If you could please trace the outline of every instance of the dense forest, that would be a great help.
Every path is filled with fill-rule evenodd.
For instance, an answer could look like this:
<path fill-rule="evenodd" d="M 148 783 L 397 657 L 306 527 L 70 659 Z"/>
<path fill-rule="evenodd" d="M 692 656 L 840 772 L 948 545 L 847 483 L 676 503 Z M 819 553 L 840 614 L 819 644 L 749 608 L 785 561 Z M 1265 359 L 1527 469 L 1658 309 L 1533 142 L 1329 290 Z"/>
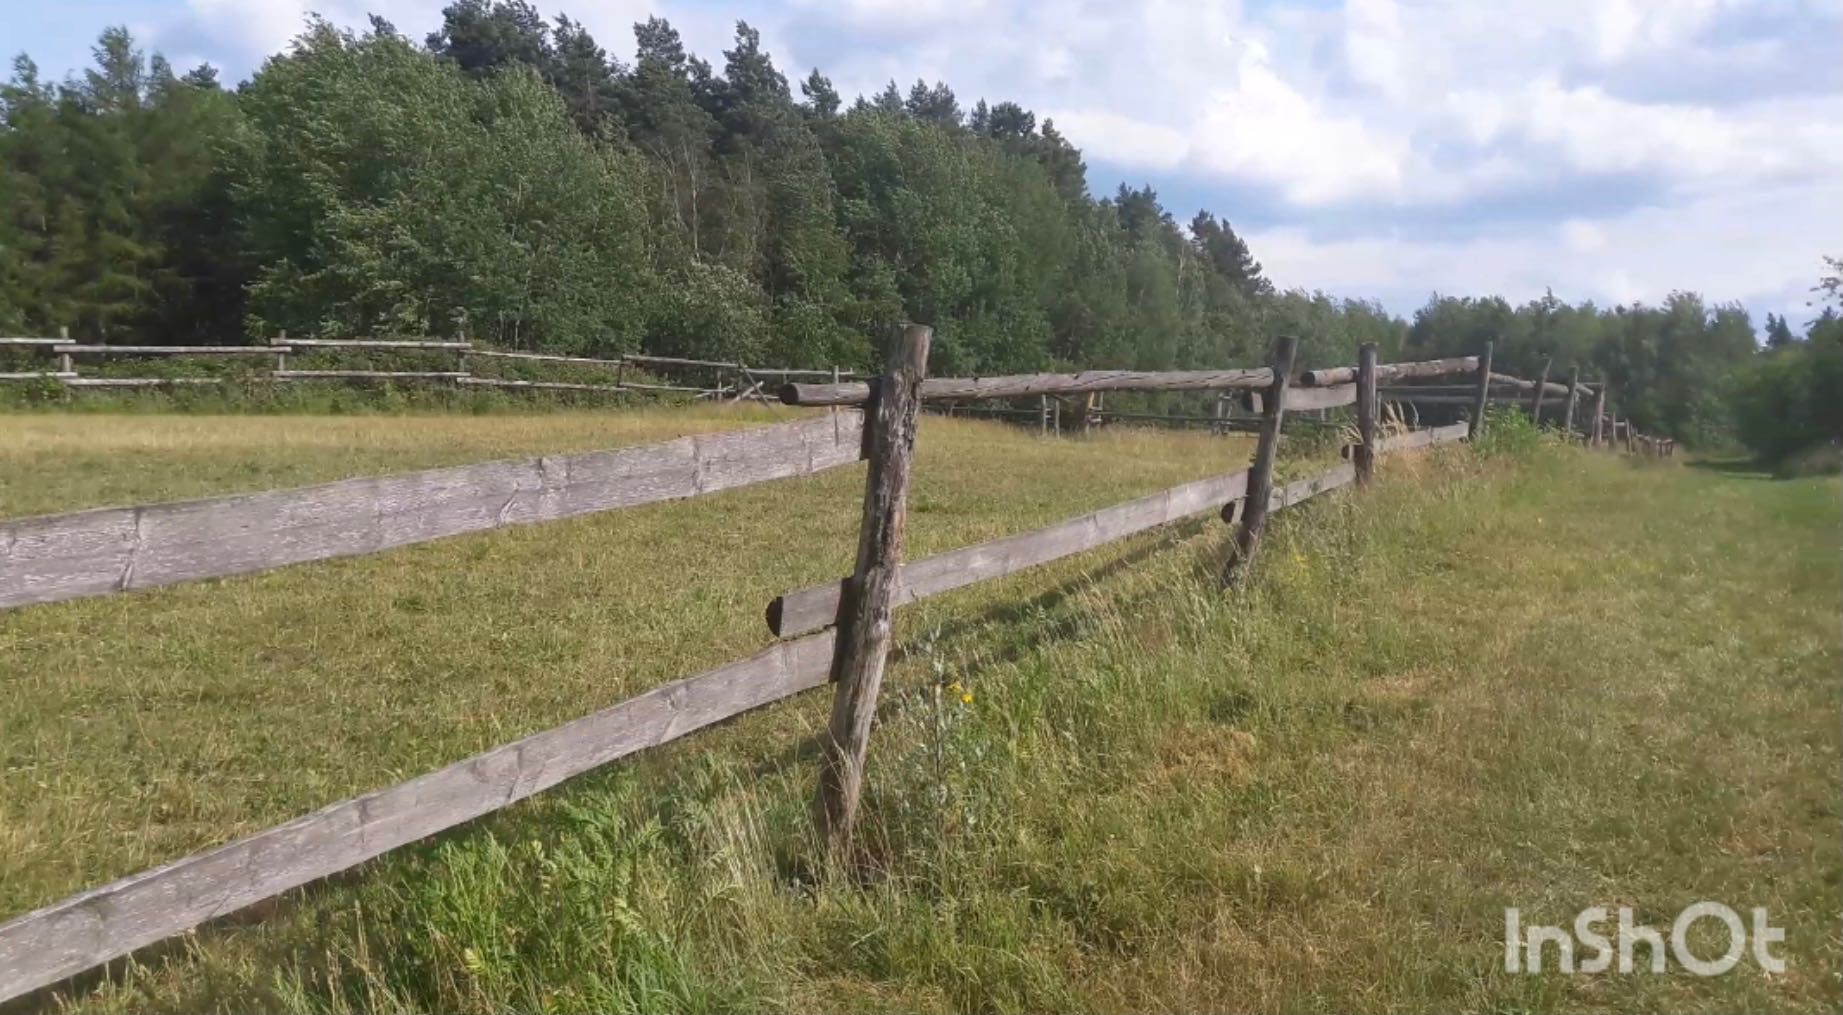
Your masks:
<path fill-rule="evenodd" d="M 1547 357 L 1610 381 L 1621 409 L 1643 428 L 1705 442 L 1750 426 L 1741 392 L 1843 341 L 1843 326 L 1829 305 L 1802 335 L 1770 315 L 1761 352 L 1747 311 L 1679 292 L 1657 307 L 1434 296 L 1406 322 L 1373 302 L 1275 287 L 1224 214 L 1203 209 L 1182 222 L 1146 187 L 1091 193 L 1081 153 L 1046 120 L 1010 101 L 963 103 L 947 84 L 920 81 L 847 102 L 818 69 L 792 84 L 743 23 L 718 67 L 687 52 L 674 28 L 656 17 L 638 25 L 632 65 L 611 58 L 582 25 L 561 14 L 551 22 L 522 0 L 457 0 L 420 44 L 377 17 L 363 33 L 319 21 L 234 90 L 206 65 L 180 75 L 159 55 L 147 59 L 124 29 L 104 31 L 84 74 L 48 83 L 24 54 L 0 94 L 0 331 L 154 343 L 246 342 L 249 335 L 461 335 L 509 347 L 605 354 L 638 350 L 786 365 L 873 365 L 876 341 L 902 319 L 936 326 L 935 373 L 995 373 L 1061 366 L 1163 368 L 1256 363 L 1273 333 L 1298 334 L 1304 365 L 1349 360 L 1358 342 L 1377 341 L 1386 357 L 1472 352 L 1493 338 L 1503 370 L 1532 374 Z"/>

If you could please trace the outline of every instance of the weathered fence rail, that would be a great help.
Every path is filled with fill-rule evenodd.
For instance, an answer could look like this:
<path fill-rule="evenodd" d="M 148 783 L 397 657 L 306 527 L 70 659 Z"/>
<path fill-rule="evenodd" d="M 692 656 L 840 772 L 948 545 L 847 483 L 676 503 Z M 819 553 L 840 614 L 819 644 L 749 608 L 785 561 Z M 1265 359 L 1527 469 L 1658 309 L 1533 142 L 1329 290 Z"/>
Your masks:
<path fill-rule="evenodd" d="M 1489 353 L 1388 374 L 1368 347 L 1347 382 L 1338 371 L 1320 371 L 1317 383 L 1338 406 L 1357 401 L 1363 456 L 1276 487 L 1272 476 L 1289 395 L 1293 341 L 1278 342 L 1271 368 L 1171 375 L 1085 374 L 924 382 L 927 330 L 912 328 L 874 394 L 864 417 L 850 413 L 614 451 L 496 463 L 180 504 L 89 512 L 0 524 L 0 606 L 40 602 L 380 549 L 447 535 L 679 497 L 816 471 L 870 456 L 857 568 L 847 579 L 782 595 L 767 610 L 772 633 L 798 638 L 396 785 L 341 802 L 265 831 L 99 887 L 0 924 L 0 1000 L 17 997 L 216 918 L 502 808 L 596 767 L 830 681 L 837 685 L 821 783 L 823 825 L 835 843 L 849 836 L 894 608 L 1089 550 L 1216 508 L 1238 528 L 1224 582 L 1232 585 L 1251 565 L 1267 515 L 1366 478 L 1374 457 L 1475 437 L 1477 421 L 1384 436 L 1375 424 L 1378 378 L 1476 371 L 1489 384 Z M 902 564 L 909 453 L 922 401 L 935 391 L 1028 393 L 1245 388 L 1259 378 L 1265 399 L 1260 440 L 1249 468 L 1165 490 L 1041 529 Z M 795 404 L 856 405 L 853 385 L 789 385 Z M 1671 442 L 1638 436 L 1624 420 L 1609 429 L 1632 447 L 1663 455 Z"/>
<path fill-rule="evenodd" d="M 1077 517 L 1044 528 L 988 541 L 901 565 L 893 598 L 896 605 L 904 605 L 983 581 L 999 578 L 1070 556 L 1239 500 L 1246 491 L 1247 470 L 1240 471 L 1183 485 Z M 772 600 L 767 609 L 767 626 L 777 638 L 813 632 L 833 625 L 848 578 L 791 592 Z"/>
<path fill-rule="evenodd" d="M 310 487 L 175 503 L 97 510 L 0 522 L 0 609 L 112 593 L 379 551 L 461 534 L 689 497 L 775 479 L 807 475 L 860 459 L 862 417 L 848 412 L 835 419 L 823 415 L 762 428 L 719 432 L 606 451 L 484 463 L 388 476 L 351 479 Z"/>
<path fill-rule="evenodd" d="M 485 348 L 464 340 L 380 338 L 348 339 L 301 339 L 282 336 L 261 345 L 119 345 L 73 342 L 66 338 L 0 338 L 0 347 L 42 351 L 58 357 L 58 369 L 0 372 L 0 381 L 55 380 L 70 388 L 144 388 L 192 384 L 226 384 L 231 377 L 83 377 L 76 368 L 73 357 L 158 359 L 169 358 L 273 357 L 273 370 L 242 374 L 240 379 L 291 382 L 307 380 L 323 381 L 443 383 L 464 386 L 584 392 L 665 392 L 690 394 L 705 398 L 729 398 L 774 401 L 761 391 L 773 379 L 808 377 L 850 378 L 858 375 L 836 369 L 753 367 L 736 362 L 638 354 L 601 358 Z M 288 356 L 319 351 L 370 351 L 424 353 L 455 356 L 457 369 L 288 369 Z M 473 359 L 613 369 L 615 376 L 613 384 L 594 384 L 563 380 L 508 378 L 477 375 L 468 368 Z M 682 384 L 627 380 L 628 366 L 655 372 L 688 371 L 710 375 L 713 384 Z"/>

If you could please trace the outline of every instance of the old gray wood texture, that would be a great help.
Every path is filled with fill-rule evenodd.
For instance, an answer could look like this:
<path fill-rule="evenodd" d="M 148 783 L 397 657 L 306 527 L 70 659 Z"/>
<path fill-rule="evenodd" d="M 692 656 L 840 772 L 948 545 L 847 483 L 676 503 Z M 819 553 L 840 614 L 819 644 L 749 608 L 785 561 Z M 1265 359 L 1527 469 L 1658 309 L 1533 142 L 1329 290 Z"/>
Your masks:
<path fill-rule="evenodd" d="M 1470 419 L 1468 435 L 1470 439 L 1476 441 L 1484 435 L 1487 423 L 1486 416 L 1491 393 L 1490 386 L 1494 376 L 1491 370 L 1494 346 L 1493 341 L 1486 341 L 1477 369 L 1476 388 Z"/>
<path fill-rule="evenodd" d="M 269 340 L 271 347 L 420 349 L 441 350 L 470 350 L 473 343 L 465 341 L 382 339 L 290 339 L 280 337 Z"/>
<path fill-rule="evenodd" d="M 1331 468 L 1323 472 L 1294 481 L 1274 490 L 1269 499 L 1269 511 L 1276 511 L 1296 505 L 1319 495 L 1349 485 L 1357 479 L 1357 471 L 1354 464 L 1345 463 Z"/>
<path fill-rule="evenodd" d="M 1461 422 L 1445 426 L 1413 431 L 1409 433 L 1380 438 L 1377 443 L 1377 454 L 1386 454 L 1426 447 L 1465 439 L 1468 435 L 1469 423 Z"/>
<path fill-rule="evenodd" d="M 554 362 L 609 367 L 618 367 L 622 361 L 617 359 L 613 360 L 563 355 L 472 348 L 465 352 L 465 356 L 525 361 Z"/>
<path fill-rule="evenodd" d="M 1280 336 L 1274 342 L 1270 372 L 1271 384 L 1268 388 L 1254 458 L 1248 475 L 1246 501 L 1229 553 L 1223 567 L 1221 579 L 1224 587 L 1234 587 L 1251 565 L 1259 547 L 1269 509 L 1268 503 L 1273 487 L 1273 474 L 1298 340 L 1292 336 Z"/>
<path fill-rule="evenodd" d="M 492 462 L 392 476 L 359 478 L 312 487 L 176 503 L 101 510 L 0 522 L 0 608 L 105 594 L 387 549 L 454 535 L 705 494 L 773 479 L 804 475 L 858 460 L 861 441 L 861 414 L 851 413 L 836 421 L 825 415 L 757 429 L 688 436 L 663 443 L 572 455 Z"/>
<path fill-rule="evenodd" d="M 124 388 L 139 387 L 202 385 L 224 384 L 226 379 L 215 377 L 172 378 L 83 378 L 72 375 L 63 379 L 63 383 L 69 387 L 119 387 Z"/>
<path fill-rule="evenodd" d="M 1564 436 L 1572 437 L 1574 426 L 1574 418 L 1581 389 L 1579 382 L 1579 366 L 1572 366 L 1570 370 L 1563 419 L 1562 429 Z"/>
<path fill-rule="evenodd" d="M 404 845 L 507 806 L 599 766 L 826 682 L 832 654 L 830 634 L 775 644 L 758 655 L 660 687 L 572 722 L 532 735 L 397 785 L 341 802 L 254 835 L 91 890 L 0 925 L 0 1000 L 16 997 L 277 894 L 346 869 Z"/>
<path fill-rule="evenodd" d="M 1356 389 L 1358 441 L 1352 457 L 1357 481 L 1366 485 L 1373 480 L 1378 403 L 1377 366 L 1377 348 L 1375 343 L 1363 343 L 1359 349 L 1359 365 Z"/>
<path fill-rule="evenodd" d="M 54 352 L 59 353 L 98 355 L 190 355 L 202 356 L 223 355 L 273 355 L 275 351 L 272 347 L 252 346 L 154 346 L 86 344 L 65 344 L 52 347 Z"/>
<path fill-rule="evenodd" d="M 1035 374 L 972 378 L 931 378 L 922 383 L 923 400 L 995 398 L 1074 394 L 1095 391 L 1179 391 L 1265 388 L 1271 384 L 1271 372 L 1265 368 L 1206 371 L 1178 371 L 1158 372 L 1098 370 L 1069 374 Z M 779 392 L 782 402 L 792 405 L 815 406 L 861 404 L 869 398 L 869 385 L 863 381 L 836 384 L 798 383 L 783 385 Z"/>
<path fill-rule="evenodd" d="M 1491 373 L 1490 378 L 1494 388 L 1500 387 L 1512 389 L 1520 393 L 1530 393 L 1536 390 L 1538 382 L 1500 373 Z M 1567 392 L 1567 386 L 1562 383 L 1544 380 L 1541 385 L 1545 395 L 1564 396 Z"/>
<path fill-rule="evenodd" d="M 913 452 L 921 407 L 920 389 L 925 373 L 933 330 L 923 325 L 908 325 L 894 346 L 866 416 L 868 466 L 854 574 L 844 587 L 837 614 L 837 630 L 831 677 L 836 686 L 827 735 L 823 740 L 818 803 L 819 828 L 836 850 L 848 843 L 856 817 L 865 771 L 868 743 L 891 638 L 893 603 L 902 557 Z"/>
<path fill-rule="evenodd" d="M 441 379 L 456 380 L 470 377 L 467 371 L 379 371 L 347 369 L 308 370 L 276 369 L 269 375 L 278 380 L 317 379 L 383 378 L 412 379 Z"/>
<path fill-rule="evenodd" d="M 1327 409 L 1356 404 L 1359 387 L 1354 383 L 1313 388 L 1288 387 L 1285 397 L 1284 407 L 1287 412 Z M 1264 410 L 1264 396 L 1259 392 L 1251 392 L 1248 396 L 1249 411 L 1261 414 Z"/>
<path fill-rule="evenodd" d="M 1407 378 L 1438 376 L 1473 372 L 1477 367 L 1477 357 L 1460 357 L 1434 360 L 1384 364 L 1378 367 L 1377 378 L 1378 382 Z M 1358 369 L 1354 366 L 1307 370 L 1300 375 L 1300 383 L 1305 386 L 1319 387 L 1354 383 L 1357 378 Z"/>
<path fill-rule="evenodd" d="M 1246 491 L 1247 470 L 1182 485 L 1109 507 L 1046 527 L 943 553 L 902 566 L 893 599 L 897 607 L 980 582 L 999 578 L 1076 554 L 1239 500 Z M 843 580 L 787 593 L 768 605 L 767 624 L 776 636 L 794 636 L 822 629 L 835 623 Z"/>
<path fill-rule="evenodd" d="M 627 390 L 628 386 L 620 384 L 597 384 L 545 381 L 534 381 L 476 377 L 470 376 L 457 379 L 461 385 L 551 390 L 562 390 L 616 392 Z"/>
<path fill-rule="evenodd" d="M 1532 388 L 1530 411 L 1531 419 L 1540 424 L 1545 397 L 1549 392 L 1550 385 L 1547 379 L 1552 366 L 1553 358 L 1545 358 L 1537 379 Z"/>

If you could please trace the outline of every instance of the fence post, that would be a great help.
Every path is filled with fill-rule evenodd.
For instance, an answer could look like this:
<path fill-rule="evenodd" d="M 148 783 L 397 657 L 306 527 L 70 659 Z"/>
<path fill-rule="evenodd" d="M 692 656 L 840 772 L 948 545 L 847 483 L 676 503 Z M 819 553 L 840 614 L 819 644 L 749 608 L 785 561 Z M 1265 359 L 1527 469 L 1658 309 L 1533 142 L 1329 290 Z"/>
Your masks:
<path fill-rule="evenodd" d="M 1248 477 L 1240 524 L 1221 576 L 1224 587 L 1236 586 L 1255 556 L 1264 528 L 1273 486 L 1273 469 L 1281 433 L 1285 401 L 1298 343 L 1293 336 L 1281 336 L 1274 343 L 1271 365 L 1273 380 L 1265 394 L 1256 452 Z"/>
<path fill-rule="evenodd" d="M 869 461 L 856 566 L 841 595 L 831 676 L 835 689 L 828 733 L 824 739 L 818 807 L 820 829 L 838 856 L 848 843 L 862 788 L 869 736 L 890 642 L 892 601 L 902 550 L 911 462 L 921 401 L 920 394 L 932 333 L 927 325 L 907 325 L 887 362 L 884 374 L 873 383 L 871 403 L 866 406 L 865 437 Z"/>
<path fill-rule="evenodd" d="M 1040 436 L 1047 436 L 1050 428 L 1050 412 L 1049 395 L 1039 395 L 1039 428 Z"/>
<path fill-rule="evenodd" d="M 1374 342 L 1360 345 L 1356 391 L 1356 401 L 1359 442 L 1353 454 L 1356 483 L 1367 486 L 1373 479 L 1377 402 L 1377 346 Z"/>
<path fill-rule="evenodd" d="M 1606 382 L 1602 379 L 1595 393 L 1592 411 L 1593 422 L 1591 426 L 1590 445 L 1596 447 L 1602 443 L 1603 437 L 1603 418 L 1606 388 Z"/>
<path fill-rule="evenodd" d="M 1579 367 L 1577 365 L 1570 368 L 1568 384 L 1568 393 L 1565 404 L 1563 427 L 1563 436 L 1571 440 L 1573 436 L 1573 421 L 1578 401 Z"/>
<path fill-rule="evenodd" d="M 1468 439 L 1475 442 L 1484 435 L 1486 423 L 1485 419 L 1489 398 L 1494 342 L 1487 341 L 1479 358 L 1479 363 L 1476 398 L 1468 435 Z"/>
<path fill-rule="evenodd" d="M 63 351 L 59 356 L 58 373 L 69 374 L 75 372 L 71 354 Z M 69 343 L 69 326 L 59 326 L 59 340 Z"/>
<path fill-rule="evenodd" d="M 275 372 L 284 371 L 287 369 L 287 347 L 285 343 L 287 338 L 287 329 L 281 329 L 278 334 L 279 339 L 285 344 L 280 345 L 276 354 Z"/>
<path fill-rule="evenodd" d="M 1532 398 L 1530 411 L 1532 423 L 1539 426 L 1541 421 L 1541 413 L 1546 393 L 1546 386 L 1552 363 L 1552 358 L 1546 358 L 1544 362 L 1535 384 L 1535 388 Z"/>

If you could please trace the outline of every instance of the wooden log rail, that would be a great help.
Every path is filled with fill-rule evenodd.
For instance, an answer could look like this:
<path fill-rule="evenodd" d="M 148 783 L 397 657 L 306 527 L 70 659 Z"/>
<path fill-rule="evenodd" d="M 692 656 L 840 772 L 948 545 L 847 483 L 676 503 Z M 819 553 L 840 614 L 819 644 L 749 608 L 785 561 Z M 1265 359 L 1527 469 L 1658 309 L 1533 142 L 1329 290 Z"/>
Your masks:
<path fill-rule="evenodd" d="M 1474 373 L 1478 367 L 1478 358 L 1473 356 L 1432 360 L 1379 364 L 1375 373 L 1378 383 L 1392 380 Z M 1351 384 L 1358 379 L 1358 366 L 1346 366 L 1303 371 L 1299 378 L 1300 385 L 1311 387 Z"/>
<path fill-rule="evenodd" d="M 124 358 L 273 356 L 274 370 L 249 376 L 284 382 L 315 380 L 432 382 L 513 389 L 618 393 L 626 391 L 687 393 L 706 398 L 773 400 L 761 392 L 771 379 L 830 378 L 835 381 L 862 376 L 832 368 L 751 367 L 735 362 L 640 354 L 604 358 L 481 348 L 466 340 L 391 338 L 320 339 L 290 338 L 284 332 L 261 345 L 117 345 L 73 342 L 67 338 L 0 338 L 0 347 L 41 348 L 58 356 L 58 369 L 0 372 L 0 381 L 58 380 L 73 388 L 123 388 L 225 383 L 225 378 L 173 379 L 148 377 L 79 379 L 72 357 Z M 362 369 L 289 370 L 288 355 L 319 350 L 372 350 L 449 353 L 459 357 L 459 369 L 366 370 Z M 473 358 L 615 369 L 614 384 L 476 377 L 467 367 Z M 715 371 L 712 384 L 628 382 L 624 373 L 629 365 Z"/>
<path fill-rule="evenodd" d="M 924 400 L 1009 398 L 1045 395 L 1062 395 L 1112 391 L 1200 391 L 1267 388 L 1272 382 L 1272 371 L 1266 368 L 1156 372 L 1099 370 L 1076 373 L 1011 375 L 977 378 L 930 378 L 922 382 L 921 396 Z M 825 384 L 796 382 L 782 386 L 778 394 L 783 404 L 803 406 L 838 406 L 863 404 L 871 396 L 868 382 Z"/>
<path fill-rule="evenodd" d="M 597 452 L 485 463 L 389 476 L 352 479 L 306 488 L 0 522 L 0 609 L 93 596 L 377 551 L 463 534 L 705 494 L 779 478 L 806 475 L 859 460 L 861 453 L 861 417 L 853 412 L 837 418 L 818 416 L 763 428 L 702 434 L 660 443 Z"/>
<path fill-rule="evenodd" d="M 1046 527 L 951 551 L 901 566 L 895 587 L 893 602 L 899 607 L 979 582 L 995 579 L 1086 551 L 1218 507 L 1245 494 L 1247 474 L 1244 470 L 1172 488 Z M 770 602 L 765 613 L 768 629 L 778 637 L 796 636 L 832 626 L 835 622 L 845 579 L 783 594 Z"/>

